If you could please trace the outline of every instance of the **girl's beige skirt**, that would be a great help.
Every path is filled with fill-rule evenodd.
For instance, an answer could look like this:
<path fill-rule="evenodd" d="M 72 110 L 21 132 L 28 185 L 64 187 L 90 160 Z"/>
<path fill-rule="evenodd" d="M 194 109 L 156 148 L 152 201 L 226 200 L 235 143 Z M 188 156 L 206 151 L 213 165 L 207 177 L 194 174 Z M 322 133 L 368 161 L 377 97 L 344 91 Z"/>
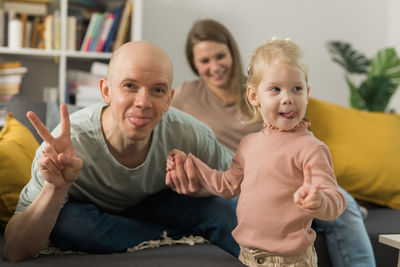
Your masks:
<path fill-rule="evenodd" d="M 303 252 L 298 255 L 292 256 L 280 256 L 274 255 L 268 252 L 255 249 L 251 249 L 244 247 L 240 246 L 240 251 L 239 260 L 246 265 L 250 267 L 266 266 L 269 267 L 317 267 L 317 255 L 313 244 Z"/>

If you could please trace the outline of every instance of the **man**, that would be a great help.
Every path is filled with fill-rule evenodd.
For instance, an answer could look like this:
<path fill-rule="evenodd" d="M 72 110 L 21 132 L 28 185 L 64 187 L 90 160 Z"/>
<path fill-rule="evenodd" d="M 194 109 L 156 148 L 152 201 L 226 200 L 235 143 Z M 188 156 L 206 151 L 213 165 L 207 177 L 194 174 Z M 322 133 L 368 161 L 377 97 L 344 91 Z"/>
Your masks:
<path fill-rule="evenodd" d="M 230 233 L 236 225 L 235 202 L 215 197 L 205 198 L 194 198 L 180 195 L 167 188 L 165 181 L 165 171 L 167 152 L 174 148 L 193 153 L 214 168 L 222 170 L 228 167 L 232 154 L 219 144 L 209 128 L 185 114 L 169 107 L 174 93 L 172 88 L 173 70 L 171 61 L 164 51 L 152 43 L 142 41 L 127 43 L 116 50 L 110 61 L 107 78 L 100 81 L 100 89 L 104 102 L 76 112 L 69 117 L 65 104 L 60 107 L 61 123 L 51 134 L 32 111 L 26 115 L 45 142 L 38 148 L 33 164 L 31 181 L 22 189 L 16 212 L 7 225 L 5 235 L 4 257 L 12 263 L 33 258 L 51 240 L 53 245 L 63 250 L 72 250 L 99 253 L 119 252 L 151 239 L 158 239 L 165 229 L 169 237 L 178 238 L 187 235 L 201 235 L 237 257 L 238 247 Z M 186 179 L 182 164 L 178 164 L 176 175 L 181 181 Z"/>

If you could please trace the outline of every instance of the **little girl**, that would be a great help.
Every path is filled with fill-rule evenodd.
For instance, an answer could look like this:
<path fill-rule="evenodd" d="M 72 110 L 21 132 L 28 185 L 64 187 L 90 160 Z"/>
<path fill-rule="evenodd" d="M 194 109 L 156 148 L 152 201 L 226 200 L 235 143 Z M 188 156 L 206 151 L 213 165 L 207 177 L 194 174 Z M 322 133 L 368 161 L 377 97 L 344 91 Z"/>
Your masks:
<path fill-rule="evenodd" d="M 255 120 L 261 116 L 264 122 L 265 128 L 259 132 L 250 134 L 243 138 L 233 159 L 229 170 L 221 172 L 211 169 L 192 154 L 186 156 L 193 161 L 197 178 L 208 191 L 226 198 L 231 198 L 240 194 L 237 206 L 238 226 L 231 232 L 241 249 L 239 259 L 248 266 L 317 266 L 317 256 L 313 245 L 316 235 L 311 226 L 312 219 L 332 220 L 341 214 L 345 206 L 345 197 L 338 191 L 330 154 L 327 146 L 316 138 L 308 129 L 309 124 L 304 119 L 309 93 L 307 73 L 299 47 L 291 40 L 270 40 L 260 45 L 254 52 L 248 69 L 247 99 L 252 111 L 252 116 Z M 167 172 L 174 172 L 174 155 L 179 152 L 184 159 L 186 155 L 183 151 L 174 150 L 169 153 L 167 164 Z"/>

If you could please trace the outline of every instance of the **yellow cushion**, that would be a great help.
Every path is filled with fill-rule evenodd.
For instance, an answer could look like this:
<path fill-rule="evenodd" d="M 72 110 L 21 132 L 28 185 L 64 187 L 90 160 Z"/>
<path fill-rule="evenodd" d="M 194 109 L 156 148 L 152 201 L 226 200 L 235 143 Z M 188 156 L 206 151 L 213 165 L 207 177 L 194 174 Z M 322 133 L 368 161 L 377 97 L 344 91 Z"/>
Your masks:
<path fill-rule="evenodd" d="M 11 113 L 9 113 L 6 119 L 6 123 L 0 134 L 0 216 L 0 225 L 5 225 L 13 214 L 19 197 L 20 192 L 25 184 L 29 181 L 31 169 L 31 164 L 34 158 L 35 152 L 39 145 L 38 143 L 30 131 L 13 117 Z"/>
<path fill-rule="evenodd" d="M 368 112 L 341 106 L 310 98 L 307 113 L 307 118 L 311 123 L 311 131 L 329 147 L 332 156 L 335 173 L 339 184 L 357 199 L 393 208 L 400 209 L 400 116 L 396 114 L 391 114 L 375 112 Z"/>

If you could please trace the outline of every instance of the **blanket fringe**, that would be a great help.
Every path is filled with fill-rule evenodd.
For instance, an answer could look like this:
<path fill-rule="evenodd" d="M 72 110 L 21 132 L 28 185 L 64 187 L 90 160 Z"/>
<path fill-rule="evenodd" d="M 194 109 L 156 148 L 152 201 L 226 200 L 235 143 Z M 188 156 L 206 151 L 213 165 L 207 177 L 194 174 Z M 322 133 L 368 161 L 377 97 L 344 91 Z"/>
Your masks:
<path fill-rule="evenodd" d="M 156 248 L 163 246 L 172 245 L 185 244 L 193 246 L 193 245 L 198 244 L 211 243 L 204 238 L 200 236 L 194 236 L 190 235 L 189 237 L 182 237 L 181 239 L 175 240 L 167 236 L 167 232 L 163 231 L 162 235 L 160 240 L 151 240 L 143 242 L 133 247 L 127 249 L 126 252 L 133 252 L 147 249 Z M 58 248 L 48 245 L 46 248 L 40 251 L 38 256 L 41 255 L 57 255 L 80 254 L 86 254 L 88 253 L 76 251 L 67 250 L 69 251 L 62 251 Z"/>

